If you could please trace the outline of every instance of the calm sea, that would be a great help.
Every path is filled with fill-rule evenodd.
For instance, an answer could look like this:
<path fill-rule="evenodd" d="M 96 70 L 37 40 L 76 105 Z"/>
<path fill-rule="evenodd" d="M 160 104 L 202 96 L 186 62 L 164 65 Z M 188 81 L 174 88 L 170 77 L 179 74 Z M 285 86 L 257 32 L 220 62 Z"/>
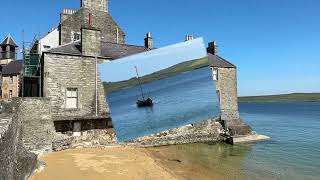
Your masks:
<path fill-rule="evenodd" d="M 219 174 L 227 179 L 320 179 L 320 102 L 300 102 L 280 103 L 277 102 L 273 103 L 239 103 L 241 117 L 257 132 L 271 137 L 271 141 L 261 142 L 256 144 L 236 145 L 232 146 L 223 144 L 208 145 L 204 144 L 195 144 L 174 146 L 170 146 L 155 148 L 155 153 L 160 152 L 169 159 L 179 159 L 186 169 L 187 173 L 177 165 L 177 173 L 185 174 L 195 172 L 200 172 L 209 176 L 215 177 Z M 208 111 L 213 110 L 216 115 L 215 107 L 210 107 L 209 97 L 216 98 L 210 94 L 215 92 L 212 89 L 213 84 L 206 82 L 210 78 L 204 69 L 200 69 L 194 73 L 184 74 L 184 78 L 176 81 L 176 83 L 186 80 L 191 85 L 185 88 L 193 89 L 191 86 L 197 86 L 202 87 L 203 94 L 198 94 L 195 92 L 188 94 L 190 98 L 186 101 L 177 99 L 179 106 L 187 106 L 188 112 L 181 111 L 181 113 L 187 113 L 187 115 L 182 115 L 181 118 L 186 119 L 192 117 L 201 117 L 205 119 L 208 115 L 212 115 Z M 135 94 L 124 91 L 114 93 L 114 99 L 110 98 L 111 104 L 120 107 L 121 103 L 128 103 L 127 96 L 131 96 L 132 102 L 130 107 L 124 106 L 128 109 L 110 109 L 114 116 L 126 116 L 131 120 L 124 123 L 132 122 L 132 128 L 131 137 L 135 137 L 138 129 L 133 120 L 137 115 L 132 115 L 129 109 L 135 107 Z M 178 95 L 183 91 L 175 84 L 173 78 L 173 84 L 162 84 L 157 91 L 151 93 L 154 97 L 163 90 L 168 98 Z M 170 115 L 169 113 L 160 113 L 162 117 Z M 157 99 L 157 101 L 166 101 L 165 96 L 164 99 Z M 150 124 L 147 119 L 142 124 Z M 172 85 L 170 89 L 165 87 Z M 181 123 L 188 123 L 186 120 Z M 120 97 L 124 97 L 122 102 Z M 150 129 L 153 129 L 152 124 Z"/>

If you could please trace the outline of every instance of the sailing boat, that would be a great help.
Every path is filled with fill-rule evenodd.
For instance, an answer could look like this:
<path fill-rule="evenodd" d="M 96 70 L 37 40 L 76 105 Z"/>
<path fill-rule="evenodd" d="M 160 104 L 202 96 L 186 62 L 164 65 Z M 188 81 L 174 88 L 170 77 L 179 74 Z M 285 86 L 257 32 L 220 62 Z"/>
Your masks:
<path fill-rule="evenodd" d="M 135 66 L 137 77 L 139 84 L 141 92 L 141 94 L 143 99 L 142 100 L 138 99 L 136 103 L 138 107 L 148 107 L 153 106 L 153 102 L 151 98 L 150 98 L 148 94 L 148 98 L 145 98 L 142 87 L 140 78 L 138 72 L 137 67 Z"/>

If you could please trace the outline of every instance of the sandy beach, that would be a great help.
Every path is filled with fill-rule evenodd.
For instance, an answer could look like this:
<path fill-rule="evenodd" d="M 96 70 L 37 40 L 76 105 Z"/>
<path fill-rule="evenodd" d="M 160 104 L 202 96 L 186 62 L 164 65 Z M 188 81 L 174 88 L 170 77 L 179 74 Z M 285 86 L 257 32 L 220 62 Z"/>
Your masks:
<path fill-rule="evenodd" d="M 44 170 L 38 173 L 36 173 L 29 179 L 34 180 L 59 180 L 63 179 L 68 180 L 74 179 L 81 180 L 93 180 L 116 179 L 169 179 L 167 180 L 178 179 L 156 163 L 154 159 L 148 156 L 145 149 L 131 148 L 120 148 L 110 148 L 100 149 L 96 148 L 90 149 L 74 149 L 58 152 L 51 153 L 40 157 L 40 160 L 45 162 L 46 166 Z"/>
<path fill-rule="evenodd" d="M 243 156 L 241 154 L 247 152 L 245 150 L 231 160 L 226 159 L 228 156 L 232 147 L 223 144 L 219 144 L 211 146 L 203 144 L 190 144 L 188 145 L 182 145 L 146 148 L 126 147 L 93 148 L 75 149 L 71 149 L 63 151 L 50 153 L 39 157 L 41 161 L 45 162 L 46 166 L 41 172 L 34 173 L 30 180 L 58 180 L 62 179 L 93 180 L 116 179 L 156 179 L 164 179 L 168 180 L 175 179 L 196 179 L 209 180 L 220 179 L 243 179 L 240 174 L 239 169 L 241 160 Z"/>

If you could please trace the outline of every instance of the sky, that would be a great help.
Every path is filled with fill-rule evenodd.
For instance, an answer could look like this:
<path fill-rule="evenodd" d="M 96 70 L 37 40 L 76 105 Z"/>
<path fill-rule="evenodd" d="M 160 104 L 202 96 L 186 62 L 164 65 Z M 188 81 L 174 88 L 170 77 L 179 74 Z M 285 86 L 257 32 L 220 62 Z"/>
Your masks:
<path fill-rule="evenodd" d="M 240 96 L 300 92 L 320 92 L 320 0 L 314 0 L 194 0 L 163 0 L 159 1 L 151 0 L 110 0 L 109 7 L 109 12 L 126 33 L 126 42 L 130 44 L 143 45 L 143 40 L 147 32 L 151 32 L 157 48 L 183 41 L 186 34 L 192 34 L 196 37 L 203 37 L 206 44 L 214 39 L 219 47 L 219 55 L 235 64 L 238 69 L 238 91 Z M 63 8 L 78 9 L 80 5 L 80 0 L 34 0 L 30 1 L 20 0 L 1 0 L 0 7 L 2 15 L 0 26 L 0 36 L 2 40 L 9 32 L 21 46 L 23 29 L 25 38 L 29 43 L 35 35 L 44 34 L 59 24 L 59 14 Z"/>
<path fill-rule="evenodd" d="M 126 80 L 137 76 L 135 68 L 136 66 L 140 77 L 162 70 L 180 63 L 192 60 L 203 58 L 207 56 L 206 49 L 202 38 L 198 38 L 191 41 L 184 42 L 175 44 L 157 49 L 142 53 L 122 58 L 115 61 L 110 61 L 99 65 L 99 70 L 101 77 L 102 81 L 109 82 L 114 82 Z"/>

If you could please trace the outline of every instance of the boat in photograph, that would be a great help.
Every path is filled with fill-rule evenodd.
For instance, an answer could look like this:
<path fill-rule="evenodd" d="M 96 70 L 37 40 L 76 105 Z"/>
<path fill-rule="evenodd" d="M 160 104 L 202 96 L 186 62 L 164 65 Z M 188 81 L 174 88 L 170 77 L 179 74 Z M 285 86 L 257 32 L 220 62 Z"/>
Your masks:
<path fill-rule="evenodd" d="M 137 67 L 135 66 L 137 77 L 139 84 L 141 92 L 142 98 L 143 99 L 138 99 L 136 103 L 138 107 L 149 107 L 153 106 L 153 102 L 152 98 L 148 95 L 148 98 L 145 98 L 142 87 L 140 78 L 138 72 Z"/>

